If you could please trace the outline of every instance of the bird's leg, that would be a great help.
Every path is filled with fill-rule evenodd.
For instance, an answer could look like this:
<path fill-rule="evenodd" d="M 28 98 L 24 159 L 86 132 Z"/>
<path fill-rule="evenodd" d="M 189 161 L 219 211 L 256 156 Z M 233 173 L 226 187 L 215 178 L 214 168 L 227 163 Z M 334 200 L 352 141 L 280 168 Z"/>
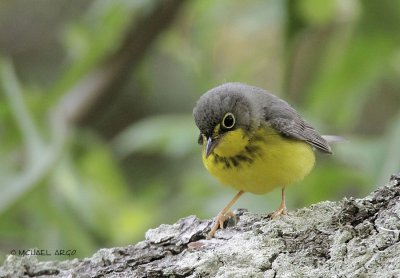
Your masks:
<path fill-rule="evenodd" d="M 223 225 L 226 219 L 234 215 L 233 212 L 229 211 L 229 210 L 232 206 L 239 198 L 244 192 L 245 191 L 239 191 L 234 197 L 228 204 L 228 205 L 221 210 L 216 217 L 215 223 L 214 224 L 208 236 L 208 238 L 212 238 L 219 227 L 222 229 L 224 228 Z"/>
<path fill-rule="evenodd" d="M 272 219 L 274 219 L 281 215 L 287 215 L 287 212 L 285 200 L 285 186 L 283 186 L 281 192 L 281 203 L 279 207 L 271 216 Z"/>

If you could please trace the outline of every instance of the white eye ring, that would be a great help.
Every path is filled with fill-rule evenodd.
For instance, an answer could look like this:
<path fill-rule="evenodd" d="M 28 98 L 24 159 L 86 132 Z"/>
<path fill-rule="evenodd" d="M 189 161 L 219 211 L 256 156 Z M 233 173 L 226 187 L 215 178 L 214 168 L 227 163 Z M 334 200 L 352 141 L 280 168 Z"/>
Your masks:
<path fill-rule="evenodd" d="M 225 114 L 222 121 L 222 126 L 227 129 L 229 129 L 233 128 L 236 122 L 235 117 L 232 113 L 229 112 Z"/>

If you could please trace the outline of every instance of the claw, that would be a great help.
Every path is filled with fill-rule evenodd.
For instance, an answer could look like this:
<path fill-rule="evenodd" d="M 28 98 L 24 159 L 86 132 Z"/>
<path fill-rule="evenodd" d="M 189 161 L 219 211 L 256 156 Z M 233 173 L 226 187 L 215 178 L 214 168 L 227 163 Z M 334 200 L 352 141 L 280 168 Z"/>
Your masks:
<path fill-rule="evenodd" d="M 209 239 L 213 237 L 216 231 L 220 226 L 222 230 L 224 227 L 224 221 L 230 217 L 235 216 L 235 214 L 229 210 L 232 206 L 237 200 L 244 192 L 245 191 L 239 191 L 234 197 L 228 204 L 217 216 L 214 224 L 207 238 Z"/>
<path fill-rule="evenodd" d="M 216 217 L 215 222 L 208 236 L 208 239 L 212 238 L 217 230 L 218 230 L 218 228 L 224 229 L 224 222 L 228 219 L 232 217 L 235 217 L 235 215 L 232 211 L 228 211 L 224 214 L 220 212 Z"/>
<path fill-rule="evenodd" d="M 278 209 L 273 213 L 272 212 L 271 219 L 275 219 L 280 216 L 283 215 L 287 215 L 287 211 L 286 206 L 282 206 L 284 207 L 281 207 Z"/>

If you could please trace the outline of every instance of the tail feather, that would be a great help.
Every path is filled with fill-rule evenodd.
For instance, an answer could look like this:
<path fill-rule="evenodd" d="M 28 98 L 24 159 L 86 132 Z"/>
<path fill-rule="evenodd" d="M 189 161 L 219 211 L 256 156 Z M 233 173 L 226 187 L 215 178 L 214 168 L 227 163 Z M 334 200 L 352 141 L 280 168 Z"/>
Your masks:
<path fill-rule="evenodd" d="M 327 141 L 329 143 L 338 143 L 347 142 L 348 140 L 343 137 L 334 135 L 322 135 L 321 137 Z"/>

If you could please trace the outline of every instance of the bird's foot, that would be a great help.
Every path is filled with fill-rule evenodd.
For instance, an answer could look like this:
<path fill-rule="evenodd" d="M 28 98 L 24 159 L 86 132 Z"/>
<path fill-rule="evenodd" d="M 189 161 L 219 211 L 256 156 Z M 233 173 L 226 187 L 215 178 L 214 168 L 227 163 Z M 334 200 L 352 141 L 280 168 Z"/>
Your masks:
<path fill-rule="evenodd" d="M 283 215 L 287 215 L 287 211 L 286 206 L 280 206 L 276 211 L 272 213 L 271 218 L 271 219 L 275 219 L 280 216 Z"/>
<path fill-rule="evenodd" d="M 218 228 L 224 229 L 224 222 L 228 219 L 232 217 L 235 217 L 235 215 L 232 211 L 228 211 L 225 213 L 220 212 L 216 217 L 215 222 L 208 236 L 209 239 L 213 237 Z"/>

